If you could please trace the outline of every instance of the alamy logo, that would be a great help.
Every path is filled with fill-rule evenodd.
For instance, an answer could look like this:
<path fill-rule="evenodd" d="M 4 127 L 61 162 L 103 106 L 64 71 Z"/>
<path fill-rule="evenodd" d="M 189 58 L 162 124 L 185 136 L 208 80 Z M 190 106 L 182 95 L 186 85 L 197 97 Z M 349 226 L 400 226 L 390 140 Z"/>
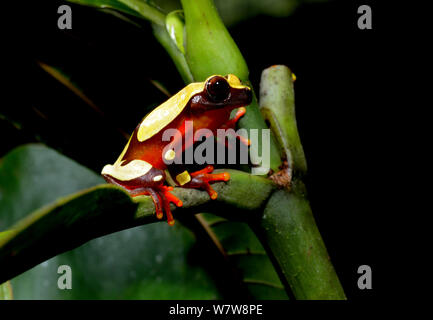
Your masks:
<path fill-rule="evenodd" d="M 58 278 L 57 284 L 59 289 L 63 290 L 68 289 L 72 289 L 72 271 L 70 266 L 68 265 L 60 265 L 58 268 L 57 273 L 62 275 Z"/>
<path fill-rule="evenodd" d="M 358 19 L 357 25 L 358 23 L 358 28 L 362 30 L 367 29 L 372 29 L 372 11 L 370 6 L 366 5 L 361 5 L 358 9 L 357 13 L 361 14 Z"/>
<path fill-rule="evenodd" d="M 366 265 L 360 265 L 358 269 L 358 274 L 363 274 L 359 277 L 357 285 L 359 289 L 363 290 L 366 289 L 372 289 L 372 271 L 370 266 Z"/>
<path fill-rule="evenodd" d="M 58 7 L 57 13 L 61 14 L 61 15 L 58 19 L 57 24 L 59 29 L 63 30 L 64 29 L 72 29 L 72 11 L 70 6 L 66 5 L 62 5 Z"/>
<path fill-rule="evenodd" d="M 270 166 L 270 129 L 252 129 L 248 130 L 244 129 L 217 129 L 215 137 L 211 130 L 207 129 L 200 129 L 194 132 L 193 127 L 193 121 L 185 121 L 185 125 L 184 132 L 174 128 L 167 129 L 163 132 L 162 141 L 172 141 L 165 146 L 162 155 L 168 155 L 162 158 L 166 165 L 174 164 L 234 164 L 248 164 L 250 159 L 252 165 L 251 173 L 254 175 L 262 175 L 268 173 Z M 237 137 L 242 141 L 237 149 L 235 146 Z M 219 142 L 216 146 L 212 139 L 206 139 L 212 136 Z M 190 147 L 199 142 L 202 142 L 193 148 Z M 185 150 L 182 149 L 184 145 Z"/>

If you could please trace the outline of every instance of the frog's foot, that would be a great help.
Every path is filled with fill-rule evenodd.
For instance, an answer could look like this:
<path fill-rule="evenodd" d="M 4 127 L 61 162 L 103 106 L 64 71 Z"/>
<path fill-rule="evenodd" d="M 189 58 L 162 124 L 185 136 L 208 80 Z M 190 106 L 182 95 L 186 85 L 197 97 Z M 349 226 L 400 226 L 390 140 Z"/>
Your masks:
<path fill-rule="evenodd" d="M 166 214 L 168 224 L 170 225 L 174 225 L 174 221 L 173 216 L 171 212 L 170 206 L 170 202 L 175 204 L 177 207 L 181 207 L 183 204 L 183 202 L 169 191 L 173 191 L 173 187 L 161 185 L 158 189 L 158 193 L 160 196 L 162 200 L 162 205 Z M 162 214 L 159 218 L 160 219 L 162 218 Z"/>
<path fill-rule="evenodd" d="M 200 188 L 205 190 L 209 195 L 211 199 L 216 199 L 218 194 L 210 185 L 211 182 L 223 181 L 227 181 L 231 178 L 228 172 L 226 172 L 215 174 L 210 174 L 214 169 L 212 165 L 208 165 L 207 167 L 201 170 L 194 172 L 190 174 L 192 180 L 182 187 L 189 188 Z"/>
<path fill-rule="evenodd" d="M 181 207 L 183 205 L 182 201 L 175 196 L 171 193 L 169 191 L 173 190 L 173 187 L 161 185 L 154 188 L 147 187 L 139 188 L 132 190 L 128 190 L 133 197 L 141 195 L 150 195 L 154 203 L 155 207 L 156 215 L 158 219 L 163 219 L 163 211 L 165 211 L 168 224 L 170 225 L 174 225 L 174 219 L 170 207 L 170 202 L 174 203 L 177 207 Z"/>

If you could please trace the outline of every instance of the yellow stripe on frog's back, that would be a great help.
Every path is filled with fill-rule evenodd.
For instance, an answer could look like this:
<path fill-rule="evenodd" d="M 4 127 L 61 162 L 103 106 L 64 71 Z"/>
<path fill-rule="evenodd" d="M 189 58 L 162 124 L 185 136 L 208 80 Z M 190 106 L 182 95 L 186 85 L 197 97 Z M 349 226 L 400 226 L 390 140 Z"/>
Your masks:
<path fill-rule="evenodd" d="M 196 94 L 203 91 L 205 82 L 201 82 L 197 83 L 192 83 L 187 86 L 151 112 L 145 117 L 141 123 L 137 132 L 137 138 L 140 143 L 152 137 L 164 128 L 180 114 L 184 109 L 191 98 Z"/>

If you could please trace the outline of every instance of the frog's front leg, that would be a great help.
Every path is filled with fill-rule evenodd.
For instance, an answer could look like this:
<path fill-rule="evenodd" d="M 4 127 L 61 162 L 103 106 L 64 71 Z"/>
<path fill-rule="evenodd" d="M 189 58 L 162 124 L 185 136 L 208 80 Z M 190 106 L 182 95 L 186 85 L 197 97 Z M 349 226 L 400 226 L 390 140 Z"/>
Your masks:
<path fill-rule="evenodd" d="M 237 123 L 244 114 L 245 116 L 246 110 L 246 108 L 245 107 L 241 107 L 237 109 L 235 114 L 233 118 L 228 120 L 222 127 L 234 129 Z"/>
<path fill-rule="evenodd" d="M 201 170 L 191 173 L 191 181 L 183 186 L 186 188 L 200 188 L 206 190 L 212 200 L 216 199 L 218 194 L 210 185 L 211 182 L 228 181 L 230 178 L 230 173 L 226 172 L 216 174 L 212 174 L 214 168 L 212 165 L 208 165 L 207 167 Z"/>
<path fill-rule="evenodd" d="M 104 168 L 102 175 L 107 182 L 114 184 L 123 188 L 133 197 L 143 195 L 150 195 L 154 203 L 156 215 L 158 219 L 162 219 L 164 211 L 166 215 L 168 224 L 173 225 L 174 221 L 170 206 L 170 201 L 179 207 L 183 205 L 182 201 L 169 192 L 174 189 L 163 184 L 165 180 L 166 176 L 164 171 L 153 167 L 144 174 L 137 177 L 129 177 L 129 180 L 120 180 L 126 178 L 128 171 L 128 165 L 124 166 L 115 165 L 113 166 L 109 165 Z"/>
<path fill-rule="evenodd" d="M 212 174 L 214 167 L 211 165 L 209 165 L 203 169 L 190 173 L 186 170 L 180 173 L 171 174 L 174 178 L 177 184 L 184 188 L 191 188 L 202 189 L 207 192 L 211 199 L 217 199 L 217 192 L 211 187 L 210 183 L 215 182 L 224 181 L 228 181 L 230 178 L 230 173 L 226 172 L 216 174 Z M 171 168 L 169 167 L 170 172 Z"/>
<path fill-rule="evenodd" d="M 235 129 L 237 123 L 240 119 L 246 113 L 246 109 L 245 107 L 241 107 L 239 108 L 238 108 L 233 118 L 228 120 L 226 123 L 221 126 L 221 129 Z M 242 136 L 236 133 L 235 132 L 234 137 L 237 139 L 243 144 L 246 146 L 250 146 L 251 143 L 249 139 Z M 229 145 L 225 139 L 224 143 L 228 148 L 232 148 L 233 147 Z"/>

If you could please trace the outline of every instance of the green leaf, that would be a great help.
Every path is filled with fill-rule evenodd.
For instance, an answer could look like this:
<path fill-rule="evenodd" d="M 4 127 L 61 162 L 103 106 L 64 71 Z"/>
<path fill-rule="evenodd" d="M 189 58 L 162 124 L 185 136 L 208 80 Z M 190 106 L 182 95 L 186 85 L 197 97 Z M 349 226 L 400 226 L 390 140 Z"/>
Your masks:
<path fill-rule="evenodd" d="M 83 5 L 90 6 L 102 9 L 111 9 L 140 18 L 149 20 L 159 25 L 164 26 L 165 20 L 165 15 L 157 8 L 148 1 L 140 0 L 67 0 L 67 1 L 78 4 Z"/>
<path fill-rule="evenodd" d="M 4 227 L 25 216 L 12 230 L 0 233 L 0 276 L 3 280 L 23 271 L 31 265 L 40 264 L 12 280 L 16 299 L 114 299 L 119 298 L 142 299 L 212 299 L 220 297 L 214 284 L 200 264 L 188 255 L 195 241 L 194 236 L 179 223 L 173 228 L 165 224 L 148 225 L 126 230 L 93 240 L 74 250 L 66 252 L 44 262 L 48 258 L 84 243 L 94 237 L 125 228 L 125 223 L 137 220 L 135 216 L 137 204 L 131 201 L 128 195 L 118 188 L 107 185 L 99 186 L 59 199 L 67 193 L 103 182 L 99 176 L 56 152 L 41 145 L 29 145 L 15 149 L 5 157 L 0 165 L 0 218 Z M 69 265 L 72 269 L 73 290 L 60 290 L 57 285 L 58 275 L 57 268 L 61 265 Z M 147 205 L 152 208 L 151 200 L 146 198 L 140 205 L 141 213 L 146 212 Z M 26 216 L 28 212 L 42 206 L 36 213 Z"/>
<path fill-rule="evenodd" d="M 141 18 L 141 15 L 135 10 L 117 0 L 67 0 L 68 2 L 75 3 L 80 5 L 89 6 L 102 9 L 113 9 L 126 14 Z"/>
<path fill-rule="evenodd" d="M 70 194 L 105 182 L 103 179 L 90 170 L 63 156 L 57 152 L 42 145 L 33 144 L 16 148 L 5 156 L 0 164 L 0 230 L 5 230 L 11 227 L 13 223 L 24 217 L 36 209 L 46 205 L 59 198 Z"/>
<path fill-rule="evenodd" d="M 181 54 L 185 54 L 184 43 L 184 18 L 183 13 L 181 10 L 177 10 L 169 13 L 166 17 L 166 28 L 171 38 L 176 45 L 178 49 L 183 53 Z"/>
<path fill-rule="evenodd" d="M 171 58 L 182 78 L 185 83 L 190 83 L 194 81 L 194 79 L 192 75 L 184 55 L 170 36 L 165 27 L 163 27 L 154 23 L 152 25 L 153 32 L 155 37 L 167 52 Z"/>
<path fill-rule="evenodd" d="M 235 267 L 240 276 L 242 282 L 250 296 L 257 300 L 268 299 L 288 299 L 286 292 L 265 250 L 253 232 L 247 224 L 242 222 L 228 220 L 208 213 L 204 213 L 196 216 L 207 231 L 222 255 Z"/>
<path fill-rule="evenodd" d="M 93 240 L 74 250 L 66 252 L 46 261 L 12 280 L 16 299 L 216 299 L 221 297 L 213 282 L 201 265 L 198 257 L 190 255 L 196 242 L 193 234 L 178 222 L 173 228 L 164 223 L 157 223 L 126 230 Z M 59 290 L 57 284 L 59 275 L 56 271 L 60 265 L 67 265 L 71 267 L 72 273 L 72 290 Z"/>
<path fill-rule="evenodd" d="M 134 219 L 136 204 L 132 203 L 128 195 L 119 189 L 105 185 L 80 192 L 67 197 L 58 199 L 52 204 L 45 206 L 24 218 L 14 225 L 9 235 L 0 240 L 0 263 L 0 281 L 9 279 L 43 261 L 60 253 L 74 248 L 93 238 L 108 233 L 107 229 L 113 232 L 120 230 L 125 222 Z M 24 199 L 17 194 L 14 198 L 18 201 Z M 51 190 L 45 186 L 43 193 Z M 1 216 L 8 214 L 1 211 Z M 120 218 L 118 212 L 122 212 Z"/>
<path fill-rule="evenodd" d="M 13 300 L 13 296 L 12 287 L 10 283 L 10 281 L 8 281 L 0 285 L 0 300 Z"/>
<path fill-rule="evenodd" d="M 229 73 L 233 73 L 244 81 L 248 79 L 248 68 L 244 59 L 238 47 L 223 24 L 215 7 L 211 0 L 181 0 L 184 11 L 185 19 L 185 42 L 186 58 L 192 73 L 196 81 L 202 81 L 212 74 L 218 74 L 225 75 Z"/>
<path fill-rule="evenodd" d="M 195 240 L 192 234 L 178 223 L 176 227 L 163 231 L 167 224 L 159 224 L 131 229 L 109 235 L 108 247 L 95 247 L 94 243 L 106 238 L 93 239 L 111 233 L 143 224 L 157 221 L 152 200 L 147 196 L 136 197 L 133 202 L 122 189 L 106 184 L 81 190 L 82 187 L 99 184 L 102 180 L 99 176 L 56 152 L 41 145 L 28 145 L 14 150 L 4 158 L 0 166 L 0 219 L 5 222 L 4 227 L 10 228 L 0 241 L 0 282 L 5 281 L 38 264 L 38 266 L 13 280 L 17 298 L 51 298 L 55 297 L 70 298 L 161 297 L 182 299 L 195 298 L 214 298 L 219 296 L 212 282 L 197 259 L 188 253 Z M 230 169 L 231 180 L 226 183 L 213 184 L 220 197 L 212 202 L 205 191 L 176 188 L 174 192 L 184 203 L 184 208 L 178 212 L 186 215 L 185 208 L 210 211 L 219 211 L 222 205 L 237 208 L 236 218 L 248 219 L 254 211 L 262 207 L 275 186 L 269 180 Z M 145 288 L 140 289 L 123 288 L 126 283 L 118 284 L 123 290 L 108 290 L 106 295 L 93 288 L 110 281 L 117 281 L 112 270 L 129 259 L 127 255 L 131 249 L 131 261 L 137 260 L 137 269 L 152 262 L 149 270 L 159 269 L 160 259 L 157 254 L 168 255 L 172 251 L 174 256 L 168 258 L 173 264 L 161 266 L 160 281 L 167 282 L 166 277 L 176 284 L 160 292 L 157 285 L 153 282 L 156 278 L 153 273 L 147 278 Z M 58 290 L 55 284 L 58 276 L 55 266 L 66 264 L 72 267 L 79 276 L 87 271 L 83 261 L 93 261 L 99 249 L 99 262 L 94 264 L 96 269 L 100 263 L 102 279 L 83 275 L 82 290 L 71 292 Z M 148 274 L 132 269 L 131 277 Z M 44 280 L 47 265 L 52 266 L 48 279 Z M 247 187 L 252 198 L 247 199 L 243 193 Z M 124 281 L 124 269 L 118 273 L 120 281 Z M 53 259 L 53 265 L 44 261 L 63 252 Z M 188 264 L 191 257 L 197 261 L 194 265 Z M 25 217 L 11 228 L 12 222 Z M 63 253 L 83 244 L 80 248 Z M 81 191 L 65 196 L 77 189 Z"/>

